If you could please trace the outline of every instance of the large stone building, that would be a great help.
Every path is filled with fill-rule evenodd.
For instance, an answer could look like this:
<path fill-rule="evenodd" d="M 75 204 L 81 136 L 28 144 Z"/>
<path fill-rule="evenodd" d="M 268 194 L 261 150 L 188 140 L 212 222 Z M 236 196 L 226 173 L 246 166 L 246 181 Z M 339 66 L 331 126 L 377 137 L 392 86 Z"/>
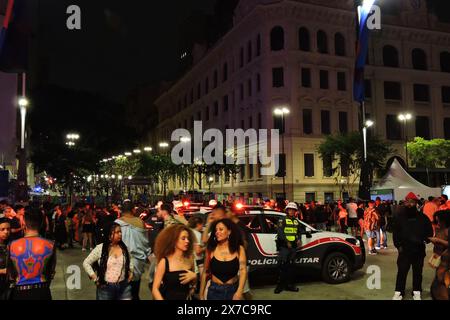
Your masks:
<path fill-rule="evenodd" d="M 154 141 L 170 141 L 171 132 L 178 127 L 192 130 L 194 120 L 203 120 L 203 127 L 225 129 L 274 128 L 273 109 L 279 106 L 286 106 L 291 110 L 286 119 L 286 136 L 285 143 L 287 162 L 286 190 L 288 198 L 300 201 L 315 199 L 321 201 L 341 198 L 347 196 L 337 181 L 343 182 L 347 179 L 330 177 L 316 150 L 324 135 L 355 131 L 359 128 L 358 105 L 353 101 L 352 90 L 356 37 L 354 0 L 241 0 L 235 11 L 233 28 L 182 77 L 156 100 L 160 123 L 154 133 Z M 442 23 L 427 11 L 425 1 L 397 0 L 388 9 L 380 0 L 382 28 L 372 32 L 366 74 L 367 114 L 376 123 L 372 130 L 382 137 L 393 142 L 399 157 L 404 158 L 404 134 L 397 114 L 410 111 L 414 117 L 407 125 L 407 137 L 421 136 L 427 138 L 450 138 L 450 25 Z M 282 193 L 282 178 L 260 176 L 256 166 L 247 165 L 236 180 L 225 177 L 214 180 L 212 188 L 215 192 L 238 196 L 257 197 L 261 196 L 274 197 Z"/>

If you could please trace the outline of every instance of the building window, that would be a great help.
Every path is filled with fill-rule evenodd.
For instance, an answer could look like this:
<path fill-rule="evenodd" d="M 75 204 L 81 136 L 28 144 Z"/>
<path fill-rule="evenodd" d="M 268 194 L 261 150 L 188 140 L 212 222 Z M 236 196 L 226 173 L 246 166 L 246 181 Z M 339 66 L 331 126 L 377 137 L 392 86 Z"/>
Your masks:
<path fill-rule="evenodd" d="M 208 76 L 205 80 L 205 94 L 208 94 L 209 92 L 209 80 Z"/>
<path fill-rule="evenodd" d="M 201 98 L 201 85 L 202 84 L 198 83 L 197 88 L 197 100 Z"/>
<path fill-rule="evenodd" d="M 272 70 L 273 80 L 273 87 L 276 88 L 283 87 L 284 85 L 284 69 L 281 67 L 277 68 L 273 68 Z"/>
<path fill-rule="evenodd" d="M 307 202 L 311 202 L 316 201 L 315 196 L 316 198 L 316 194 L 313 192 L 306 192 L 305 195 L 305 201 Z"/>
<path fill-rule="evenodd" d="M 365 98 L 369 99 L 372 98 L 372 85 L 371 80 L 365 79 Z"/>
<path fill-rule="evenodd" d="M 301 71 L 301 81 L 302 87 L 309 88 L 311 87 L 311 69 L 307 68 L 302 68 Z"/>
<path fill-rule="evenodd" d="M 350 172 L 349 160 L 347 159 L 341 159 L 341 168 L 340 166 L 341 172 L 341 176 L 344 177 L 348 177 Z"/>
<path fill-rule="evenodd" d="M 258 113 L 258 129 L 262 129 L 262 114 L 260 113 Z"/>
<path fill-rule="evenodd" d="M 248 63 L 251 62 L 253 54 L 252 51 L 252 42 L 250 41 L 248 41 L 247 48 L 247 61 Z"/>
<path fill-rule="evenodd" d="M 425 51 L 417 48 L 412 50 L 412 64 L 414 69 L 419 70 L 427 70 L 427 57 Z"/>
<path fill-rule="evenodd" d="M 450 103 L 450 87 L 445 86 L 443 87 L 442 88 L 442 102 L 445 103 Z"/>
<path fill-rule="evenodd" d="M 441 70 L 442 72 L 446 72 L 450 73 L 450 53 L 448 52 L 442 52 L 440 55 L 440 60 Z"/>
<path fill-rule="evenodd" d="M 240 49 L 239 63 L 239 67 L 242 68 L 244 65 L 244 49 L 242 46 Z"/>
<path fill-rule="evenodd" d="M 252 80 L 250 79 L 249 78 L 247 84 L 248 92 L 248 96 L 251 97 L 252 95 Z"/>
<path fill-rule="evenodd" d="M 347 112 L 339 112 L 339 131 L 341 134 L 345 134 L 348 133 L 348 117 Z"/>
<path fill-rule="evenodd" d="M 248 128 L 252 129 L 253 127 L 253 119 L 251 115 L 249 118 L 249 127 Z"/>
<path fill-rule="evenodd" d="M 218 72 L 216 69 L 214 72 L 213 81 L 213 85 L 214 89 L 217 88 L 218 84 Z"/>
<path fill-rule="evenodd" d="M 227 112 L 229 108 L 229 100 L 228 95 L 225 95 L 223 98 L 223 106 L 224 112 Z"/>
<path fill-rule="evenodd" d="M 205 121 L 209 121 L 210 114 L 209 107 L 208 105 L 205 110 Z"/>
<path fill-rule="evenodd" d="M 259 57 L 261 53 L 261 36 L 262 35 L 258 34 L 256 42 L 256 56 L 258 56 Z"/>
<path fill-rule="evenodd" d="M 327 54 L 328 52 L 327 36 L 325 32 L 321 30 L 320 29 L 317 33 L 317 42 L 318 52 L 323 54 Z"/>
<path fill-rule="evenodd" d="M 329 89 L 329 72 L 325 70 L 320 70 L 320 88 L 323 89 Z"/>
<path fill-rule="evenodd" d="M 339 91 L 346 91 L 346 73 L 344 72 L 337 72 L 337 87 Z"/>
<path fill-rule="evenodd" d="M 187 119 L 185 119 L 184 122 L 184 128 L 187 129 L 188 129 L 187 123 Z"/>
<path fill-rule="evenodd" d="M 310 35 L 308 29 L 307 29 L 303 27 L 299 29 L 299 49 L 302 51 L 310 51 Z"/>
<path fill-rule="evenodd" d="M 414 101 L 423 102 L 429 102 L 430 100 L 430 96 L 429 87 L 428 85 L 418 84 L 414 84 Z"/>
<path fill-rule="evenodd" d="M 346 54 L 346 50 L 345 37 L 340 33 L 336 33 L 335 36 L 335 55 L 340 56 L 345 56 Z"/>
<path fill-rule="evenodd" d="M 333 175 L 332 164 L 332 156 L 327 156 L 323 158 L 323 176 L 326 177 L 330 177 Z"/>
<path fill-rule="evenodd" d="M 325 192 L 324 195 L 325 202 L 326 204 L 330 204 L 334 202 L 334 193 L 332 192 Z"/>
<path fill-rule="evenodd" d="M 282 27 L 278 26 L 275 26 L 271 31 L 270 37 L 271 39 L 271 50 L 274 51 L 279 51 L 284 49 L 284 31 Z"/>
<path fill-rule="evenodd" d="M 257 75 L 257 92 L 260 92 L 261 90 L 261 77 L 259 73 Z"/>
<path fill-rule="evenodd" d="M 399 57 L 397 49 L 395 47 L 388 45 L 387 45 L 383 47 L 383 58 L 384 66 L 389 67 L 395 67 L 395 68 L 399 67 Z"/>
<path fill-rule="evenodd" d="M 240 86 L 240 100 L 243 101 L 244 99 L 244 84 L 241 83 Z"/>
<path fill-rule="evenodd" d="M 247 165 L 244 164 L 240 165 L 240 180 L 243 181 L 245 180 L 246 174 L 246 166 Z"/>
<path fill-rule="evenodd" d="M 401 124 L 396 115 L 387 115 L 386 118 L 386 136 L 388 140 L 401 140 Z"/>
<path fill-rule="evenodd" d="M 450 118 L 445 118 L 444 121 L 444 136 L 446 140 L 450 140 Z"/>
<path fill-rule="evenodd" d="M 313 177 L 315 176 L 314 167 L 314 154 L 304 154 L 305 172 L 305 177 Z"/>
<path fill-rule="evenodd" d="M 321 130 L 322 134 L 327 135 L 331 134 L 330 121 L 330 111 L 326 110 L 322 110 L 321 113 Z"/>
<path fill-rule="evenodd" d="M 430 138 L 430 127 L 429 118 L 425 116 L 416 116 L 415 125 L 416 123 L 416 135 L 417 137 L 421 137 L 427 140 L 431 139 Z"/>
<path fill-rule="evenodd" d="M 401 83 L 399 82 L 395 82 L 387 81 L 385 82 L 384 83 L 384 95 L 385 99 L 390 100 L 402 100 Z"/>
<path fill-rule="evenodd" d="M 215 101 L 214 104 L 214 116 L 217 117 L 219 112 L 219 105 L 218 101 Z"/>
<path fill-rule="evenodd" d="M 200 110 L 197 114 L 197 120 L 200 121 L 202 120 L 202 117 L 201 112 Z"/>
<path fill-rule="evenodd" d="M 190 94 L 190 104 L 193 104 L 194 100 L 194 89 L 191 89 Z"/>
<path fill-rule="evenodd" d="M 311 134 L 313 133 L 313 129 L 312 127 L 313 123 L 312 114 L 312 110 L 310 109 L 304 109 L 303 112 L 303 130 L 304 134 Z"/>
<path fill-rule="evenodd" d="M 223 67 L 223 82 L 226 82 L 228 79 L 228 65 L 226 62 Z"/>

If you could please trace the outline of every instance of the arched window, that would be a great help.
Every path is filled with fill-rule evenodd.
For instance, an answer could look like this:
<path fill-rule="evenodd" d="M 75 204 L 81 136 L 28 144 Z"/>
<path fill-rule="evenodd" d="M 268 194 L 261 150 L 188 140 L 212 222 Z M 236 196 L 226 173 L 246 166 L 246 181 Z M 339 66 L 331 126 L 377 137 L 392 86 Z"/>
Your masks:
<path fill-rule="evenodd" d="M 271 50 L 274 51 L 279 51 L 284 49 L 284 31 L 282 27 L 278 26 L 275 26 L 271 31 L 271 36 L 270 34 L 271 40 Z"/>
<path fill-rule="evenodd" d="M 310 36 L 309 31 L 305 28 L 303 27 L 299 29 L 299 49 L 302 51 L 310 51 Z"/>
<path fill-rule="evenodd" d="M 325 32 L 321 30 L 320 29 L 317 33 L 317 42 L 318 52 L 321 53 L 325 54 L 328 53 L 328 49 L 327 36 Z"/>
<path fill-rule="evenodd" d="M 395 47 L 388 45 L 387 45 L 383 47 L 383 58 L 384 66 L 389 67 L 399 67 L 399 58 L 397 49 Z"/>
<path fill-rule="evenodd" d="M 413 68 L 419 70 L 427 70 L 427 57 L 425 51 L 421 49 L 416 48 L 412 50 L 412 60 Z"/>
<path fill-rule="evenodd" d="M 336 33 L 335 36 L 335 54 L 338 56 L 345 56 L 346 54 L 346 47 L 345 40 L 344 36 L 340 33 Z"/>
<path fill-rule="evenodd" d="M 449 72 L 450 74 L 450 53 L 448 52 L 441 52 L 440 57 L 441 71 L 444 72 Z"/>

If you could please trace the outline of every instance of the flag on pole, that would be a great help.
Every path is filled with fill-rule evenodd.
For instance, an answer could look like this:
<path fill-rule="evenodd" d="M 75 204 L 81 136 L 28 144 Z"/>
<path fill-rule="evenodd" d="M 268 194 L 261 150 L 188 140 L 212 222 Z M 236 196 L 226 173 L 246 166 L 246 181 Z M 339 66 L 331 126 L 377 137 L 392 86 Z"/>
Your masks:
<path fill-rule="evenodd" d="M 26 71 L 28 63 L 28 50 L 31 32 L 31 1 L 23 0 L 0 0 L 0 15 L 4 20 L 0 23 L 0 71 L 15 73 L 22 73 Z"/>
<path fill-rule="evenodd" d="M 368 51 L 369 39 L 369 30 L 367 22 L 369 17 L 372 10 L 373 5 L 376 0 L 364 0 L 363 5 L 358 7 L 358 20 L 359 24 L 358 29 L 358 38 L 356 48 L 356 58 L 354 80 L 354 89 L 353 87 L 354 100 L 359 102 L 363 102 L 365 97 L 364 78 L 364 71 L 366 63 L 366 59 Z"/>

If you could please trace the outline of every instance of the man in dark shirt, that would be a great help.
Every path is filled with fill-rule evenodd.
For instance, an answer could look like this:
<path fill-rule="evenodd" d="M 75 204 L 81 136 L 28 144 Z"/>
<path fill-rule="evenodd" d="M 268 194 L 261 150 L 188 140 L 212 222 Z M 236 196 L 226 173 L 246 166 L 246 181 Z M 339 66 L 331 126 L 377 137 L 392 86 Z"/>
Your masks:
<path fill-rule="evenodd" d="M 422 284 L 422 277 L 424 261 L 426 254 L 426 243 L 429 243 L 429 238 L 433 236 L 433 231 L 431 223 L 427 217 L 417 210 L 417 198 L 407 196 L 402 212 L 396 220 L 394 227 L 393 234 L 394 244 L 399 253 L 397 263 L 398 269 L 395 292 L 393 300 L 402 300 L 405 294 L 406 281 L 409 270 L 412 265 L 413 273 L 413 300 L 421 300 Z"/>
<path fill-rule="evenodd" d="M 10 226 L 11 230 L 10 237 L 10 242 L 11 242 L 20 238 L 23 237 L 24 228 L 22 226 L 18 217 L 17 216 L 16 212 L 9 206 L 8 205 L 5 209 L 4 214 L 5 212 L 5 217 L 10 220 Z"/>
<path fill-rule="evenodd" d="M 375 207 L 378 213 L 380 218 L 379 223 L 379 230 L 376 232 L 377 236 L 377 243 L 375 249 L 378 250 L 383 249 L 387 249 L 387 235 L 386 231 L 387 219 L 387 207 L 381 202 L 381 198 L 377 197 L 375 201 Z"/>

